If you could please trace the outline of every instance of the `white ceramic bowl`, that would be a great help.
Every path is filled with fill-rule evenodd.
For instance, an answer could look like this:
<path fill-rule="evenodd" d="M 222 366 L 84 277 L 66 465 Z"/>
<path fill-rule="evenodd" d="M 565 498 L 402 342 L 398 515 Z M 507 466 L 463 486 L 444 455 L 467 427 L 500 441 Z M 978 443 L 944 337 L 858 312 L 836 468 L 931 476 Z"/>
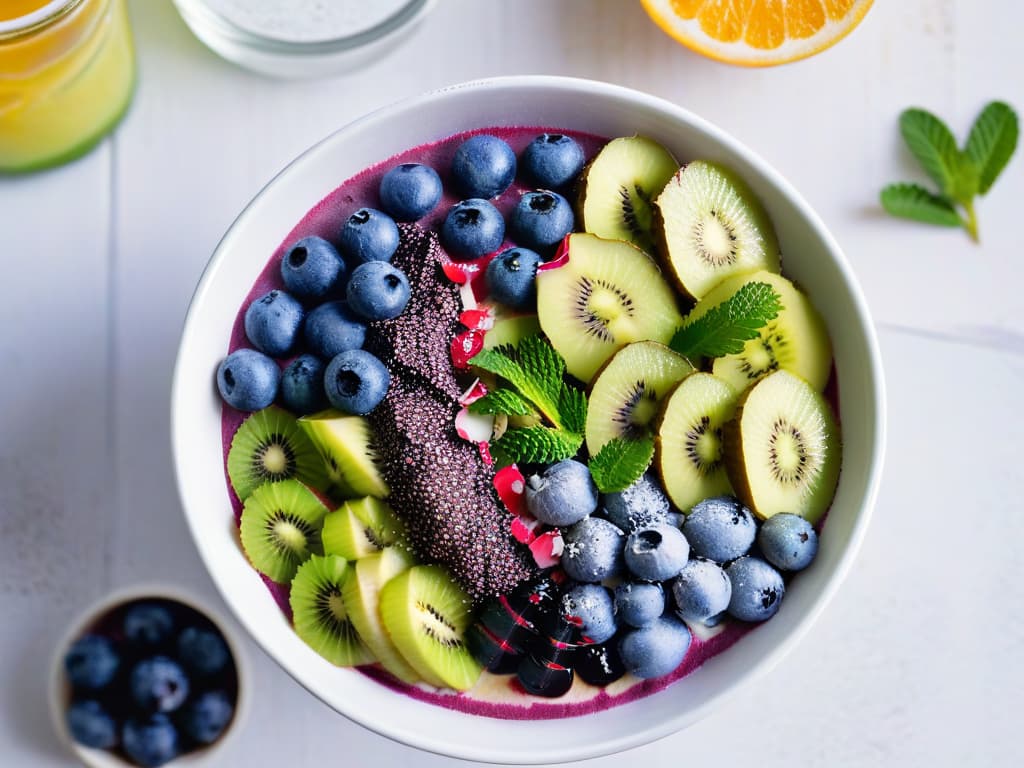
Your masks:
<path fill-rule="evenodd" d="M 559 762 L 602 755 L 649 742 L 684 727 L 709 713 L 729 694 L 793 650 L 846 575 L 864 536 L 878 487 L 884 448 L 884 390 L 878 345 L 866 305 L 846 257 L 815 213 L 783 177 L 728 134 L 676 105 L 639 92 L 599 82 L 551 77 L 512 77 L 453 86 L 379 110 L 343 128 L 300 156 L 262 190 L 232 225 L 213 256 L 192 299 L 180 347 L 172 396 L 172 432 L 179 489 L 196 546 L 226 601 L 264 650 L 315 695 L 346 716 L 385 736 L 433 752 L 475 760 L 509 763 Z M 641 133 L 662 142 L 679 157 L 718 160 L 737 170 L 765 203 L 783 246 L 786 273 L 803 284 L 824 316 L 835 348 L 844 435 L 843 471 L 815 566 L 795 580 L 778 615 L 690 676 L 647 698 L 585 717 L 543 721 L 509 721 L 477 717 L 422 703 L 395 692 L 354 671 L 330 666 L 298 638 L 238 546 L 224 479 L 220 427 L 220 405 L 213 382 L 215 369 L 226 352 L 234 318 L 267 258 L 308 210 L 350 176 L 401 151 L 468 129 L 504 125 L 541 125 L 614 136 Z"/>
<path fill-rule="evenodd" d="M 55 649 L 49 684 L 49 703 L 52 722 L 59 739 L 82 763 L 90 768 L 138 768 L 135 764 L 113 752 L 84 746 L 74 741 L 68 729 L 65 717 L 70 697 L 70 689 L 64 668 L 64 658 L 72 643 L 84 634 L 105 615 L 125 604 L 144 599 L 166 600 L 182 604 L 205 617 L 219 630 L 227 645 L 235 668 L 237 691 L 234 714 L 226 729 L 214 743 L 184 754 L 165 764 L 169 768 L 194 768 L 217 765 L 223 746 L 230 741 L 239 730 L 247 715 L 251 693 L 249 664 L 237 631 L 232 624 L 220 616 L 201 600 L 177 587 L 159 584 L 142 584 L 118 590 L 105 596 L 87 608 L 71 623 Z"/>

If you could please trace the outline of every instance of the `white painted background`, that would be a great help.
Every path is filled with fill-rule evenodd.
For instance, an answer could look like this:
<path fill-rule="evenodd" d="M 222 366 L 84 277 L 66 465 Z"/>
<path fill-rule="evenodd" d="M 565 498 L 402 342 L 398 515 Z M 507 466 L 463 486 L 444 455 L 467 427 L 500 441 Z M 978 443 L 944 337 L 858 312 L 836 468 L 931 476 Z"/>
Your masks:
<path fill-rule="evenodd" d="M 849 580 L 795 653 L 700 724 L 658 743 L 589 765 L 903 766 L 1019 765 L 1024 673 L 1024 482 L 1018 467 L 1024 436 L 1019 397 L 1024 379 L 1024 259 L 1020 231 L 1024 160 L 1018 156 L 979 208 L 983 246 L 973 246 L 962 233 L 889 220 L 876 208 L 877 191 L 887 181 L 920 176 L 898 139 L 895 118 L 908 105 L 926 106 L 946 118 L 962 137 L 984 102 L 1001 97 L 1024 110 L 1024 8 L 1015 0 L 879 0 L 859 29 L 837 47 L 804 63 L 752 72 L 701 59 L 662 35 L 633 0 L 444 0 L 404 47 L 356 74 L 318 82 L 278 83 L 245 72 L 216 58 L 191 36 L 167 0 L 131 1 L 141 82 L 133 108 L 116 134 L 85 159 L 59 170 L 0 184 L 0 766 L 70 765 L 50 731 L 43 687 L 54 643 L 73 613 L 114 587 L 154 578 L 181 584 L 221 605 L 188 537 L 173 483 L 168 428 L 169 384 L 179 330 L 191 292 L 211 251 L 236 214 L 270 177 L 308 145 L 368 110 L 426 89 L 494 74 L 546 73 L 605 79 L 666 97 L 721 125 L 773 163 L 816 207 L 854 263 L 878 323 L 887 371 L 890 423 L 887 469 L 873 525 Z M 257 693 L 249 721 L 220 763 L 229 766 L 443 766 L 452 762 L 389 742 L 340 717 L 309 695 L 250 643 Z"/>

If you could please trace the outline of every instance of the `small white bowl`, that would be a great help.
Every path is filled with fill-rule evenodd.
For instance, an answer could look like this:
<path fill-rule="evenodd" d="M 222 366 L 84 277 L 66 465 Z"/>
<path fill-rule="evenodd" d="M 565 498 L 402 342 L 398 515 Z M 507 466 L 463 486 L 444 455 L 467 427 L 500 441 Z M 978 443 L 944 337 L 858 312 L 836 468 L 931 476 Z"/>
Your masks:
<path fill-rule="evenodd" d="M 777 171 L 728 134 L 675 104 L 632 90 L 595 81 L 529 76 L 479 81 L 450 87 L 379 110 L 343 128 L 306 152 L 271 181 L 239 216 L 217 248 L 194 294 L 181 341 L 172 392 L 172 436 L 179 491 L 197 548 L 227 603 L 265 651 L 309 690 L 338 711 L 378 733 L 422 749 L 466 759 L 506 763 L 560 762 L 599 756 L 650 742 L 687 726 L 714 710 L 724 697 L 769 668 L 796 646 L 846 576 L 865 533 L 879 484 L 884 448 L 884 397 L 880 355 L 868 309 L 848 261 L 815 212 Z M 723 162 L 743 177 L 763 201 L 773 219 L 784 253 L 784 270 L 805 288 L 825 318 L 834 345 L 844 433 L 843 470 L 815 566 L 795 579 L 778 614 L 692 674 L 654 695 L 594 714 L 558 720 L 514 721 L 478 717 L 415 701 L 353 671 L 329 665 L 299 639 L 237 544 L 223 471 L 219 400 L 213 383 L 216 366 L 225 355 L 236 314 L 270 254 L 314 205 L 349 177 L 404 150 L 469 129 L 513 125 L 547 126 L 613 137 L 641 133 L 662 142 L 681 159 L 704 158 Z"/>
<path fill-rule="evenodd" d="M 234 665 L 237 684 L 237 693 L 232 721 L 214 743 L 182 755 L 164 765 L 168 768 L 184 768 L 214 765 L 222 747 L 239 731 L 247 715 L 249 707 L 251 674 L 241 639 L 233 625 L 198 598 L 175 587 L 161 584 L 142 584 L 114 591 L 87 608 L 72 622 L 56 647 L 50 675 L 49 702 L 52 722 L 59 739 L 82 763 L 90 768 L 137 768 L 136 764 L 111 751 L 83 746 L 72 739 L 65 718 L 71 692 L 64 668 L 64 657 L 73 642 L 88 631 L 105 615 L 125 604 L 144 599 L 164 600 L 179 603 L 207 618 L 220 632 L 226 643 Z"/>

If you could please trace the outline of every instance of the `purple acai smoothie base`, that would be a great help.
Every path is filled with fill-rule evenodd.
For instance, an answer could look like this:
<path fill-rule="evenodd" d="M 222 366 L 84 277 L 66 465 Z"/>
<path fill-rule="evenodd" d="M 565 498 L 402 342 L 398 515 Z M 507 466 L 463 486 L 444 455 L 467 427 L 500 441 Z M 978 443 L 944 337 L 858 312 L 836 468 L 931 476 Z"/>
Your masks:
<path fill-rule="evenodd" d="M 582 147 L 589 160 L 608 139 L 574 131 L 534 127 L 499 127 L 461 133 L 407 151 L 387 159 L 351 177 L 318 203 L 272 252 L 237 315 L 230 338 L 229 352 L 248 345 L 244 333 L 244 311 L 252 301 L 273 289 L 283 289 L 279 266 L 280 260 L 295 241 L 314 234 L 335 243 L 341 225 L 353 211 L 363 206 L 380 208 L 378 191 L 381 176 L 398 163 L 417 162 L 436 168 L 444 183 L 445 195 L 434 211 L 418 223 L 437 232 L 448 209 L 460 199 L 450 194 L 453 187 L 448 173 L 455 150 L 467 137 L 480 133 L 496 135 L 508 142 L 517 155 L 540 133 L 555 132 L 572 136 Z M 514 675 L 497 678 L 485 672 L 483 676 L 492 684 L 461 693 L 442 692 L 406 685 L 376 666 L 359 668 L 359 672 L 396 691 L 425 702 L 474 715 L 517 720 L 564 718 L 594 713 L 653 694 L 694 671 L 712 656 L 726 650 L 754 626 L 729 620 L 719 632 L 706 639 L 695 636 L 681 665 L 671 674 L 650 681 L 628 677 L 614 684 L 615 694 L 577 682 L 566 701 L 554 701 L 527 694 L 518 684 Z M 232 438 L 247 414 L 222 406 L 222 440 L 226 479 L 226 461 Z M 518 180 L 493 203 L 507 216 L 523 192 L 530 189 Z M 289 585 L 278 584 L 262 577 L 277 604 L 290 620 Z M 241 519 L 242 504 L 227 481 L 237 524 Z"/>

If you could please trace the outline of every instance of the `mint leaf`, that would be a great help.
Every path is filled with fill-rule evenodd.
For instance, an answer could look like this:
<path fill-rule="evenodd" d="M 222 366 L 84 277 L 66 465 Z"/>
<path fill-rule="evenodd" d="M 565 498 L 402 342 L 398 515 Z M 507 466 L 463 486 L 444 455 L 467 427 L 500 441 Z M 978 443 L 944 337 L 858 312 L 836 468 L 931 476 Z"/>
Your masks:
<path fill-rule="evenodd" d="M 592 477 L 600 492 L 609 493 L 620 491 L 630 486 L 640 478 L 649 466 L 654 454 L 654 442 L 652 437 L 648 436 L 638 440 L 627 440 L 623 438 L 615 438 L 607 443 L 591 458 L 588 466 Z"/>
<path fill-rule="evenodd" d="M 958 150 L 952 133 L 939 118 L 922 109 L 913 108 L 904 111 L 900 117 L 900 130 L 908 146 L 928 174 L 939 186 L 939 194 L 934 194 L 920 185 L 905 183 L 889 185 L 881 191 L 881 204 L 891 215 L 942 226 L 961 226 L 976 243 L 979 239 L 978 221 L 974 204 L 975 197 L 986 193 L 1005 167 L 1016 148 L 1019 131 L 1017 116 L 1009 106 L 1001 101 L 988 104 L 976 120 L 963 151 Z"/>
<path fill-rule="evenodd" d="M 963 161 L 955 140 L 949 128 L 937 117 L 923 109 L 913 108 L 904 111 L 899 118 L 900 129 L 906 144 L 928 174 L 939 186 L 941 193 L 959 200 L 958 182 Z"/>
<path fill-rule="evenodd" d="M 469 405 L 468 409 L 471 413 L 484 414 L 501 414 L 525 416 L 531 414 L 532 410 L 527 402 L 514 390 L 502 388 L 492 391 Z"/>
<path fill-rule="evenodd" d="M 776 318 L 781 308 L 780 297 L 768 283 L 752 282 L 742 286 L 733 295 L 698 318 L 688 322 L 678 329 L 669 344 L 674 351 L 691 359 L 702 357 L 718 357 L 741 352 L 746 341 L 757 337 L 763 327 Z"/>
<path fill-rule="evenodd" d="M 956 227 L 962 225 L 961 217 L 947 199 L 932 194 L 922 187 L 911 183 L 897 183 L 885 187 L 881 193 L 881 203 L 886 211 L 895 216 L 935 225 Z"/>
<path fill-rule="evenodd" d="M 583 439 L 582 435 L 542 426 L 533 426 L 508 430 L 494 444 L 515 462 L 532 463 L 551 463 L 575 456 L 582 444 Z"/>
<path fill-rule="evenodd" d="M 559 410 L 562 415 L 563 424 L 566 430 L 580 434 L 584 434 L 587 414 L 587 399 L 583 391 L 571 386 L 565 385 L 560 395 L 559 404 Z"/>
<path fill-rule="evenodd" d="M 580 391 L 577 395 L 572 394 L 573 388 L 565 382 L 565 362 L 549 343 L 538 335 L 523 338 L 516 347 L 504 346 L 483 350 L 469 361 L 472 365 L 495 374 L 508 381 L 524 399 L 533 404 L 554 427 L 582 434 L 586 410 L 585 399 Z"/>
<path fill-rule="evenodd" d="M 1015 150 L 1017 144 L 1019 129 L 1017 116 L 1010 106 L 1002 102 L 992 102 L 986 106 L 973 125 L 965 147 L 965 153 L 979 170 L 978 194 L 984 195 L 992 185 L 1008 162 Z"/>

